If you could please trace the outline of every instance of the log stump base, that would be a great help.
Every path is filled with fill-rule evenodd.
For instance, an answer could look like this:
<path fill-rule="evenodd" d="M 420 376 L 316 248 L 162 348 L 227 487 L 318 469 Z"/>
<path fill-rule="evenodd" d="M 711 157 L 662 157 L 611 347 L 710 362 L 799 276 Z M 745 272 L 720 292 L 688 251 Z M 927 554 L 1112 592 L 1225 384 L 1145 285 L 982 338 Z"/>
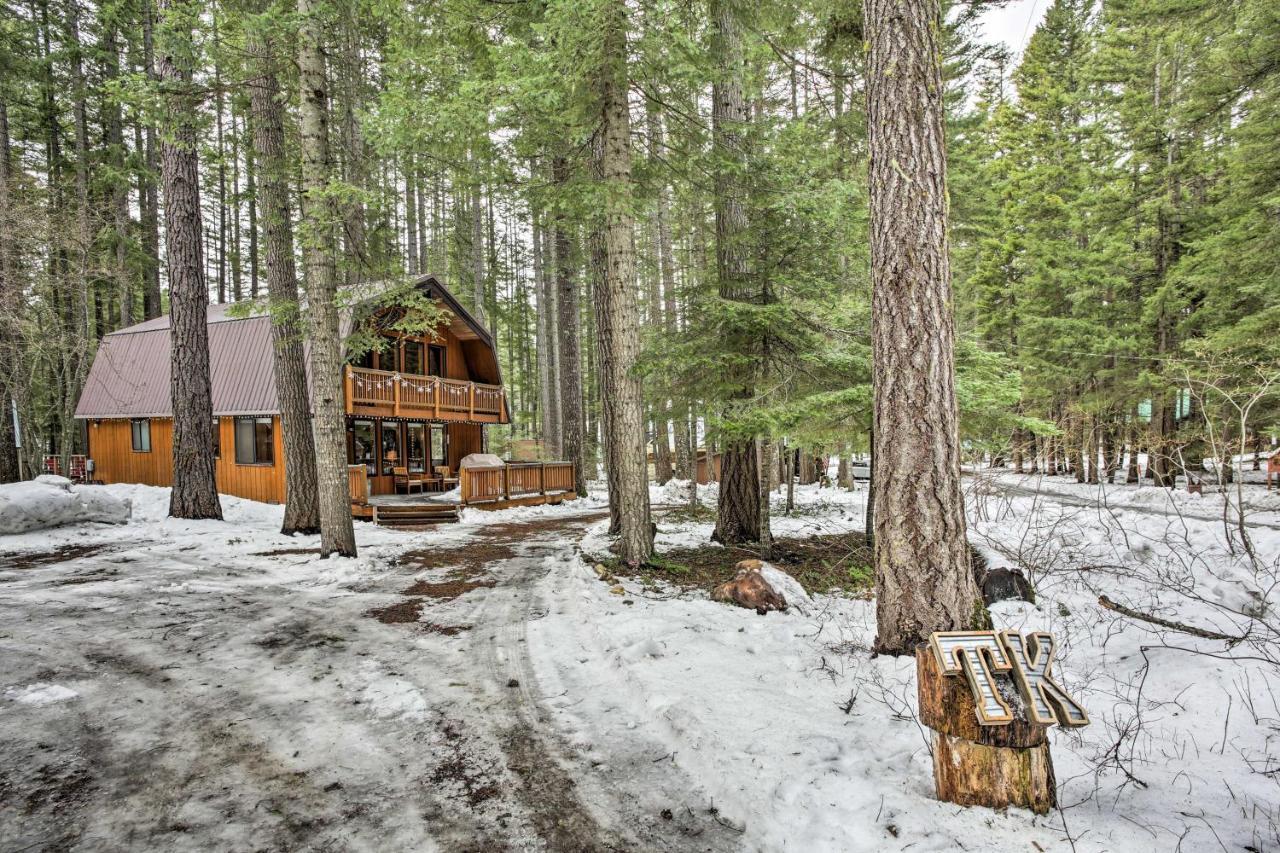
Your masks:
<path fill-rule="evenodd" d="M 1007 726 L 979 726 L 973 697 L 965 677 L 944 675 L 927 643 L 916 648 L 920 722 L 933 730 L 932 742 L 935 789 L 938 799 L 968 806 L 984 806 L 1000 810 L 1015 805 L 1044 815 L 1056 806 L 1056 787 L 1046 727 L 1030 721 L 1024 702 L 1013 685 L 1000 678 L 1000 694 L 1015 716 Z"/>

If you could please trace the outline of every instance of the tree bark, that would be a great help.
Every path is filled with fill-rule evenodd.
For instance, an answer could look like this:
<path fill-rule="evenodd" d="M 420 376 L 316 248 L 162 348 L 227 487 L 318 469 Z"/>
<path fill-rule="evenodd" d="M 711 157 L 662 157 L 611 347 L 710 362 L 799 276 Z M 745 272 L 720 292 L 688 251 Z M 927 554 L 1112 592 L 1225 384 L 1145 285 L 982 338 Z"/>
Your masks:
<path fill-rule="evenodd" d="M 212 412 L 207 319 L 208 295 L 204 274 L 202 214 L 200 206 L 196 117 L 200 98 L 192 80 L 194 5 L 180 0 L 163 0 L 161 18 L 158 72 L 166 97 L 171 125 L 162 139 L 161 147 L 166 243 L 170 299 L 171 394 L 173 414 L 173 474 L 169 515 L 181 518 L 222 518 L 216 485 L 214 452 L 211 437 Z"/>
<path fill-rule="evenodd" d="M 260 34 L 252 32 L 246 49 L 255 67 L 250 84 L 254 156 L 259 164 L 267 285 L 272 319 L 273 371 L 281 408 L 285 474 L 285 509 L 282 531 L 285 535 L 320 533 L 320 520 L 315 445 L 313 437 L 296 275 L 284 127 L 284 114 L 274 44 Z"/>
<path fill-rule="evenodd" d="M 106 139 L 113 168 L 110 192 L 113 227 L 113 274 L 115 281 L 118 306 L 119 327 L 131 326 L 134 320 L 132 276 L 128 265 L 129 219 L 129 183 L 121 106 L 118 99 L 111 97 L 107 112 Z M 120 59 L 117 26 L 113 18 L 104 24 L 103 54 L 106 64 L 108 80 L 117 80 L 120 75 Z"/>
<path fill-rule="evenodd" d="M 299 70 L 303 199 L 303 251 L 312 364 L 313 415 L 312 424 L 315 448 L 321 534 L 320 555 L 356 556 L 356 547 L 350 505 L 346 459 L 344 400 L 341 379 L 342 361 L 336 300 L 337 278 L 335 259 L 339 213 L 328 192 L 333 175 L 328 140 L 327 83 L 315 0 L 298 0 L 299 26 Z"/>
<path fill-rule="evenodd" d="M 610 494 L 610 505 L 617 504 L 620 524 L 618 547 L 620 558 L 630 566 L 640 565 L 652 555 L 653 543 L 646 470 L 642 388 L 634 369 L 640 350 L 634 250 L 634 223 L 631 211 L 632 184 L 626 36 L 627 10 L 624 0 L 610 0 L 603 26 L 603 62 L 600 71 L 602 166 L 604 185 L 604 240 L 606 271 L 603 292 L 596 295 L 603 304 L 596 332 L 601 356 L 601 374 L 607 376 L 614 403 L 605 411 L 610 420 L 614 447 L 611 454 L 618 491 Z"/>
<path fill-rule="evenodd" d="M 586 476 L 583 437 L 582 380 L 581 376 L 578 295 L 571 256 L 567 217 L 562 209 L 557 209 L 553 219 L 553 236 L 555 252 L 556 297 L 558 317 L 558 325 L 560 392 L 560 424 L 562 432 L 562 453 L 565 459 L 575 463 L 575 489 L 578 494 L 586 494 Z M 553 160 L 553 182 L 563 191 L 569 180 L 568 162 L 562 155 Z"/>
<path fill-rule="evenodd" d="M 937 0 L 866 0 L 864 11 L 869 43 L 867 93 L 870 163 L 874 417 L 875 560 L 878 632 L 875 647 L 880 653 L 909 654 L 934 631 L 972 627 L 982 607 L 970 566 L 960 480 L 960 452 L 954 370 L 954 326 L 947 235 L 946 162 L 939 35 L 944 27 Z"/>
<path fill-rule="evenodd" d="M 144 319 L 153 319 L 164 313 L 159 272 L 159 205 L 156 179 L 159 172 L 155 128 L 149 122 L 143 130 L 143 167 L 138 174 L 141 241 L 144 259 Z M 144 73 L 152 79 L 155 75 L 153 24 L 154 17 L 152 0 L 143 0 L 142 5 Z"/>
<path fill-rule="evenodd" d="M 12 256 L 13 239 L 10 233 L 13 220 L 10 191 L 12 161 L 7 106 L 6 100 L 0 95 L 0 483 L 14 482 L 20 478 L 20 466 L 13 425 L 13 394 L 9 384 L 11 377 L 10 371 L 19 363 L 19 352 L 13 321 L 16 316 L 21 299 Z"/>
<path fill-rule="evenodd" d="M 743 131 L 748 120 L 743 91 L 744 54 L 739 21 L 730 0 L 713 0 L 711 5 L 712 49 L 717 67 L 712 93 L 713 136 L 715 145 L 716 263 L 721 298 L 738 301 L 758 301 L 760 289 L 750 278 L 745 242 L 748 223 L 742 197 L 746 166 L 743 151 Z M 723 449 L 717 520 L 712 540 L 727 544 L 759 542 L 764 521 L 759 498 L 759 454 L 755 439 L 734 437 L 726 438 Z M 753 397 L 753 376 L 730 376 L 731 400 L 741 403 Z M 745 333 L 725 341 L 727 347 L 749 350 L 758 344 Z"/>

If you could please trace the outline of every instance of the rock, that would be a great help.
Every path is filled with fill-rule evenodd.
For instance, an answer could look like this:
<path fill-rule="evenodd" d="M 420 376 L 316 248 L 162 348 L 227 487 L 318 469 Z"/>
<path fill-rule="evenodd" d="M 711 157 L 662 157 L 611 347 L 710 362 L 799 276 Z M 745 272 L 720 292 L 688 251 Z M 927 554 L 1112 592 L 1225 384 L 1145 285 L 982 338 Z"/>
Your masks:
<path fill-rule="evenodd" d="M 813 604 L 812 600 L 801 584 L 794 578 L 784 571 L 769 563 L 761 563 L 761 573 L 766 582 L 783 598 L 788 609 L 794 609 L 805 615 L 809 613 Z"/>
<path fill-rule="evenodd" d="M 611 587 L 610 592 L 615 595 L 626 595 L 626 590 L 621 584 Z"/>
<path fill-rule="evenodd" d="M 750 559 L 739 562 L 736 567 L 737 571 L 734 578 L 716 587 L 712 593 L 712 600 L 735 603 L 739 606 L 756 610 L 761 616 L 771 610 L 784 611 L 788 607 L 785 598 L 771 586 L 762 573 L 763 565 L 760 560 Z"/>
<path fill-rule="evenodd" d="M 980 586 L 984 601 L 987 605 L 1006 600 L 1020 600 L 1035 603 L 1035 596 L 1030 584 L 1020 570 L 1005 568 L 987 569 L 981 576 Z"/>

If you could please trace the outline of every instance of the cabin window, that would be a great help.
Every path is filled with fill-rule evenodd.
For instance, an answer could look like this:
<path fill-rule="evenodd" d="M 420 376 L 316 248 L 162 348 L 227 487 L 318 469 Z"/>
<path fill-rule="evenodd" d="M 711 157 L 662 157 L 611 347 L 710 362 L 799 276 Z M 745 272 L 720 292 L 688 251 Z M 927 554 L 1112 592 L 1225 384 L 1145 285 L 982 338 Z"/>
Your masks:
<path fill-rule="evenodd" d="M 403 464 L 399 454 L 399 431 L 397 425 L 383 423 L 381 431 L 381 442 L 382 474 L 386 476 L 393 475 L 393 467 L 399 467 Z"/>
<path fill-rule="evenodd" d="M 375 362 L 375 352 L 371 347 L 370 349 L 351 359 L 351 364 L 357 367 L 369 368 L 370 369 L 374 368 Z"/>
<path fill-rule="evenodd" d="M 213 451 L 215 459 L 220 458 L 220 419 L 216 417 L 212 419 L 211 432 Z"/>
<path fill-rule="evenodd" d="M 374 425 L 372 420 L 353 420 L 351 424 L 350 432 L 352 448 L 350 462 L 352 464 L 362 464 L 366 466 L 367 473 L 371 475 L 375 473 L 374 466 L 375 453 L 374 432 Z"/>
<path fill-rule="evenodd" d="M 273 419 L 269 417 L 242 417 L 235 420 L 235 456 L 237 465 L 270 465 L 274 463 Z"/>
<path fill-rule="evenodd" d="M 428 375 L 445 377 L 445 347 L 441 346 L 431 345 L 428 348 Z"/>
<path fill-rule="evenodd" d="M 403 362 L 401 370 L 405 374 L 425 375 L 424 352 L 424 346 L 420 341 L 406 340 L 403 345 Z"/>
<path fill-rule="evenodd" d="M 149 419 L 131 419 L 131 438 L 132 450 L 136 452 L 151 452 L 151 446 L 150 423 Z"/>
<path fill-rule="evenodd" d="M 428 428 L 423 424 L 408 424 L 406 430 L 407 436 L 406 447 L 408 471 L 416 473 L 425 472 L 428 460 L 427 455 L 428 448 L 426 432 Z"/>

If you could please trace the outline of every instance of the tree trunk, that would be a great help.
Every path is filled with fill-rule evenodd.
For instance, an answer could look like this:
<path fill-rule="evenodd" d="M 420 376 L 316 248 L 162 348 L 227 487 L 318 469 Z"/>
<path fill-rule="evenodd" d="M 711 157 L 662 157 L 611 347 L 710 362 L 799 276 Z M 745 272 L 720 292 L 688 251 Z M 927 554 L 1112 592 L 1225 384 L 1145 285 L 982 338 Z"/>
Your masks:
<path fill-rule="evenodd" d="M 144 128 L 143 161 L 144 165 L 138 176 L 141 241 L 144 258 L 144 317 L 149 320 L 158 317 L 163 313 L 163 305 L 159 272 L 159 205 L 156 179 L 159 172 L 157 155 L 156 128 L 149 122 Z M 153 0 L 142 0 L 144 74 L 150 78 L 155 77 L 153 27 Z"/>
<path fill-rule="evenodd" d="M 118 307 L 119 327 L 127 327 L 134 323 L 132 278 L 128 263 L 129 221 L 129 181 L 127 167 L 127 153 L 124 140 L 122 112 L 119 100 L 112 98 L 108 109 L 106 134 L 113 170 L 110 193 L 113 225 L 113 273 L 115 280 Z M 116 23 L 113 19 L 105 24 L 103 54 L 106 62 L 108 79 L 116 81 L 120 74 L 120 58 Z"/>
<path fill-rule="evenodd" d="M 640 350 L 634 250 L 634 223 L 631 211 L 632 184 L 626 36 L 627 18 L 626 0 L 610 0 L 603 24 L 603 64 L 600 70 L 601 126 L 604 212 L 605 286 L 596 299 L 603 303 L 596 332 L 601 356 L 601 374 L 608 377 L 614 403 L 605 411 L 610 420 L 614 447 L 611 457 L 618 492 L 610 494 L 610 504 L 617 504 L 620 527 L 618 545 L 620 558 L 629 566 L 640 565 L 652 555 L 653 543 L 646 470 L 642 388 L 634 369 Z"/>
<path fill-rule="evenodd" d="M 574 278 L 567 218 L 563 210 L 557 210 L 554 217 L 553 235 L 555 251 L 558 323 L 560 394 L 560 423 L 562 431 L 562 450 L 564 458 L 575 463 L 576 477 L 575 490 L 580 494 L 586 494 L 586 477 L 583 435 L 582 385 L 579 343 L 579 317 L 577 285 Z M 569 180 L 568 162 L 562 155 L 553 160 L 553 182 L 563 191 Z"/>
<path fill-rule="evenodd" d="M 346 457 L 344 401 L 341 379 L 342 361 L 336 301 L 337 279 L 335 260 L 339 214 L 327 192 L 333 176 L 328 141 L 327 84 L 315 0 L 298 0 L 299 27 L 299 70 L 304 233 L 303 250 L 312 365 L 313 413 L 312 427 L 315 446 L 321 534 L 320 555 L 356 556 L 356 547 L 350 505 Z"/>
<path fill-rule="evenodd" d="M 896 0 L 867 0 L 864 7 L 869 46 L 866 104 L 869 130 L 873 303 L 875 558 L 878 632 L 875 647 L 880 653 L 909 654 L 933 632 L 971 627 L 981 613 L 982 603 L 971 572 L 960 480 L 960 452 L 954 370 L 954 326 L 947 235 L 946 161 L 939 35 L 943 26 L 938 0 L 906 3 Z"/>
<path fill-rule="evenodd" d="M 405 242 L 407 273 L 411 276 L 416 276 L 420 273 L 421 267 L 418 252 L 418 227 L 417 204 L 412 151 L 405 154 L 404 174 L 405 180 L 405 190 L 404 197 L 406 237 Z"/>
<path fill-rule="evenodd" d="M 532 228 L 534 279 L 537 312 L 536 317 L 536 346 L 538 377 L 538 404 L 540 412 L 541 436 L 545 453 L 553 458 L 560 458 L 560 445 L 558 435 L 558 413 L 554 394 L 555 316 L 553 277 L 548 264 L 548 240 L 544 229 L 541 209 L 535 208 L 531 212 Z M 535 173 L 535 167 L 531 164 L 531 173 Z"/>
<path fill-rule="evenodd" d="M 268 295 L 271 304 L 274 378 L 281 404 L 285 475 L 285 510 L 282 531 L 285 535 L 320 533 L 316 461 L 299 310 L 288 180 L 289 166 L 286 158 L 284 115 L 274 45 L 258 33 L 251 33 L 247 51 L 255 66 L 250 83 L 254 156 L 259 161 Z"/>
<path fill-rule="evenodd" d="M 178 0 L 166 0 L 161 7 L 161 37 L 158 73 L 168 92 L 167 114 L 173 122 L 161 143 L 167 264 L 170 289 L 171 395 L 173 414 L 173 468 L 170 516 L 182 518 L 222 518 L 216 484 L 214 451 L 211 439 L 212 412 L 207 319 L 208 294 L 204 274 L 202 217 L 200 208 L 196 119 L 200 97 L 192 81 L 193 71 L 189 64 L 193 51 L 191 27 L 192 9 Z"/>
<path fill-rule="evenodd" d="M 0 483 L 14 482 L 20 478 L 20 466 L 13 425 L 13 394 L 9 384 L 11 379 L 10 371 L 19 363 L 19 352 L 13 319 L 17 316 L 21 299 L 12 256 L 13 241 L 10 232 L 13 220 L 10 197 L 10 188 L 12 164 L 7 102 L 0 93 Z"/>
<path fill-rule="evenodd" d="M 744 52 L 739 22 L 731 0 L 715 0 L 711 3 L 712 51 L 716 65 L 712 93 L 712 116 L 715 157 L 715 178 L 716 264 L 721 298 L 738 301 L 758 301 L 760 287 L 750 277 L 745 242 L 748 224 L 743 200 L 746 166 L 743 154 L 744 130 L 748 120 L 743 91 Z M 717 521 L 711 539 L 726 544 L 758 542 L 765 522 L 761 514 L 757 441 L 735 436 L 725 440 L 722 455 Z M 752 375 L 726 377 L 732 388 L 731 400 L 745 402 L 754 395 Z M 752 331 L 730 336 L 724 345 L 735 351 L 757 347 Z"/>
<path fill-rule="evenodd" d="M 932 649 L 924 645 L 916 650 L 919 721 L 933 731 L 932 741 L 935 788 L 938 799 L 963 805 L 976 805 L 999 809 L 1014 805 L 1044 814 L 1056 806 L 1056 786 L 1046 727 L 1030 721 L 1025 707 L 1014 694 L 1006 699 L 1016 719 L 1003 726 L 978 726 L 972 690 L 964 676 L 942 674 Z"/>

